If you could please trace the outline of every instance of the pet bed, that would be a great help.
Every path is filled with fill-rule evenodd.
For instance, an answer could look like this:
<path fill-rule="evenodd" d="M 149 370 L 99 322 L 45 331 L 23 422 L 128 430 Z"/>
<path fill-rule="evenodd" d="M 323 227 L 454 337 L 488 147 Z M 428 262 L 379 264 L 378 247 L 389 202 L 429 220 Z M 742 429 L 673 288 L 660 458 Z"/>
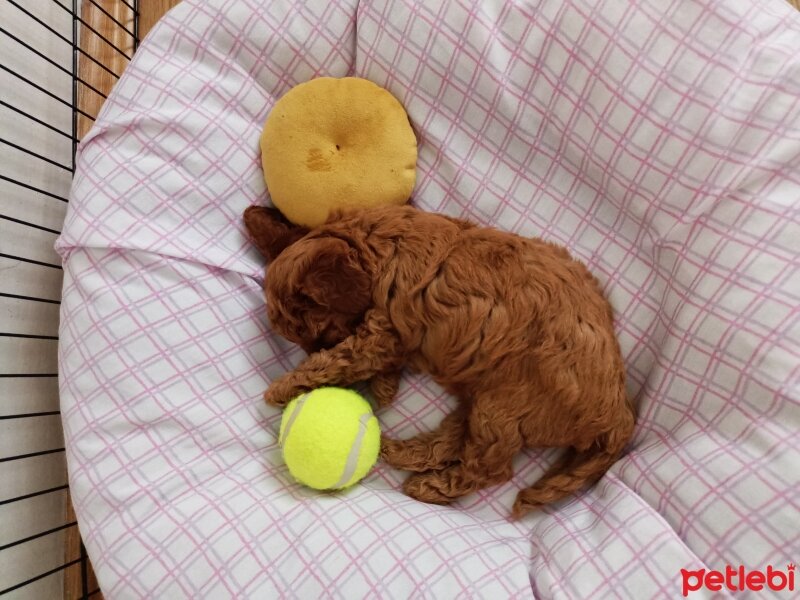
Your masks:
<path fill-rule="evenodd" d="M 420 3 L 409 0 L 339 0 L 332 2 L 190 0 L 170 12 L 145 40 L 81 147 L 67 221 L 57 245 L 65 264 L 61 327 L 60 382 L 72 495 L 87 549 L 107 598 L 342 597 L 673 597 L 682 592 L 682 570 L 781 567 L 800 558 L 800 332 L 798 254 L 800 203 L 800 17 L 778 0 L 581 1 Z M 417 206 L 565 244 L 598 275 L 612 303 L 639 421 L 630 450 L 597 485 L 586 492 L 515 523 L 506 519 L 516 491 L 536 480 L 556 455 L 532 450 L 518 457 L 514 480 L 446 507 L 424 505 L 401 495 L 402 474 L 382 464 L 362 483 L 345 493 L 322 496 L 292 482 L 275 442 L 280 414 L 260 399 L 269 382 L 303 358 L 300 349 L 270 333 L 262 297 L 263 260 L 245 238 L 240 215 L 248 205 L 269 203 L 259 164 L 258 137 L 271 104 L 292 86 L 317 75 L 366 77 L 391 90 L 406 107 L 419 140 L 418 182 L 412 199 Z M 387 434 L 403 438 L 431 428 L 453 402 L 426 377 L 406 376 L 396 405 L 378 413 Z"/>

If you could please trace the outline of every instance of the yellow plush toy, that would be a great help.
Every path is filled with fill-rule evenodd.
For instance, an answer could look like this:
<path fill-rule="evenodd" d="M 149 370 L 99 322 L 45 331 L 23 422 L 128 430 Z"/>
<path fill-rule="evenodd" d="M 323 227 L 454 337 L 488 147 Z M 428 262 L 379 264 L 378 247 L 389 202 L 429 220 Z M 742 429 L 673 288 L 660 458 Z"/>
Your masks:
<path fill-rule="evenodd" d="M 332 209 L 362 207 L 406 203 L 414 187 L 417 152 L 416 140 L 405 110 L 391 93 L 368 80 L 350 77 L 340 79 L 323 77 L 295 86 L 275 103 L 266 121 L 260 142 L 265 180 L 273 203 L 294 224 L 312 227 L 322 224 Z"/>

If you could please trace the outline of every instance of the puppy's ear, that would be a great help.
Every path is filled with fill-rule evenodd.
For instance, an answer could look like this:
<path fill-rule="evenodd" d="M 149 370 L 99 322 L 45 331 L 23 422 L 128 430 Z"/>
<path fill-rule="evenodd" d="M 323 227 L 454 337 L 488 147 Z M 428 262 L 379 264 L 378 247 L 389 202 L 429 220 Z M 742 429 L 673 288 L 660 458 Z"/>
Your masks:
<path fill-rule="evenodd" d="M 357 252 L 344 241 L 336 238 L 323 238 L 318 241 L 318 250 L 307 268 L 302 284 L 303 292 L 317 304 L 333 312 L 350 316 L 355 316 L 365 312 L 372 300 L 371 278 L 361 265 L 358 259 Z"/>
<path fill-rule="evenodd" d="M 308 228 L 297 226 L 291 223 L 275 208 L 255 206 L 250 206 L 245 211 L 243 217 L 246 228 L 253 242 L 262 254 L 271 262 L 288 246 L 297 241 L 308 233 Z"/>

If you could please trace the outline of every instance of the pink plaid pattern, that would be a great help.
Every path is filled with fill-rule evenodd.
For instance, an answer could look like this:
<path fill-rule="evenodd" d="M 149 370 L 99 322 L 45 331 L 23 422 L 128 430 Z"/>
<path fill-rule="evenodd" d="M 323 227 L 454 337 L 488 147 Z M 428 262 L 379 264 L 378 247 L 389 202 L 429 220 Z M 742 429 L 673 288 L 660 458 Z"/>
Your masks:
<path fill-rule="evenodd" d="M 779 0 L 599 0 L 487 1 L 337 0 L 333 2 L 189 0 L 170 13 L 146 39 L 82 146 L 67 222 L 57 246 L 65 260 L 60 356 L 62 401 L 72 488 L 84 538 L 104 591 L 109 598 L 336 597 L 673 597 L 680 593 L 680 569 L 781 566 L 800 559 L 800 278 L 800 17 Z M 597 486 L 579 496 L 513 524 L 505 519 L 516 490 L 536 480 L 554 453 L 529 451 L 517 459 L 515 480 L 446 508 L 418 504 L 398 492 L 403 475 L 381 464 L 362 484 L 341 495 L 318 495 L 291 482 L 276 443 L 279 414 L 259 400 L 268 382 L 301 360 L 300 350 L 269 332 L 260 291 L 263 262 L 245 240 L 239 216 L 247 205 L 267 202 L 256 142 L 272 102 L 292 86 L 317 75 L 361 75 L 389 88 L 406 106 L 420 143 L 416 205 L 565 244 L 600 277 L 612 302 L 640 421 L 630 451 Z M 385 431 L 401 438 L 432 427 L 453 402 L 427 377 L 407 377 L 397 405 L 378 414 Z"/>

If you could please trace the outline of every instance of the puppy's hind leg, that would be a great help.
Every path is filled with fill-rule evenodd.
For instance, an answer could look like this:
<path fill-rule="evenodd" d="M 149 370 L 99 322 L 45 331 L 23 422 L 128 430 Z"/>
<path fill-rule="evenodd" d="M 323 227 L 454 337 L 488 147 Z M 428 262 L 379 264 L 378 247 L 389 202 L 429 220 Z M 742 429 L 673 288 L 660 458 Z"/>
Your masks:
<path fill-rule="evenodd" d="M 435 430 L 420 434 L 410 439 L 402 440 L 383 438 L 381 442 L 381 455 L 387 463 L 398 469 L 421 472 L 441 468 L 459 460 L 463 449 L 466 432 L 466 410 L 461 405 L 445 417 Z"/>
<path fill-rule="evenodd" d="M 467 433 L 460 462 L 439 470 L 431 470 L 410 476 L 404 484 L 404 490 L 408 495 L 424 502 L 446 504 L 457 498 L 486 487 L 508 481 L 513 475 L 512 458 L 524 446 L 519 424 L 525 409 L 525 403 L 516 402 L 514 394 L 503 389 L 476 396 L 469 413 Z"/>

